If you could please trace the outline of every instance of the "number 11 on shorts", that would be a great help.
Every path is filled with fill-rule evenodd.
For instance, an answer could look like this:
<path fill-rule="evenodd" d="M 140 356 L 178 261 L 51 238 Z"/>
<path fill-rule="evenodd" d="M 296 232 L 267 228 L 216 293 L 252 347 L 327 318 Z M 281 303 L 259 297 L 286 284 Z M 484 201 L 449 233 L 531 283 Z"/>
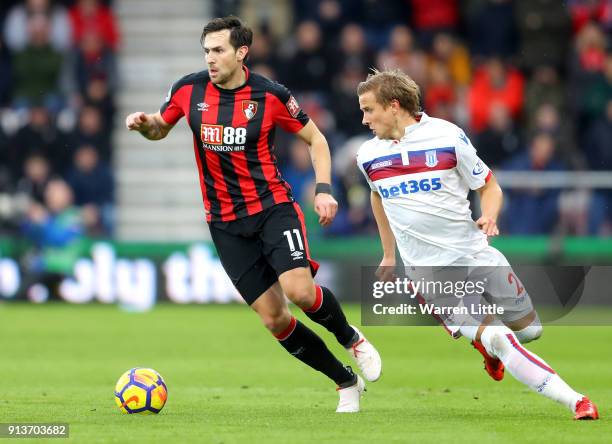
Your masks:
<path fill-rule="evenodd" d="M 287 230 L 283 232 L 284 235 L 287 239 L 289 247 L 292 252 L 296 250 L 294 242 L 292 236 L 292 232 L 294 233 L 297 240 L 299 250 L 303 250 L 304 249 L 303 244 L 301 237 L 300 232 L 297 228 L 292 230 Z"/>

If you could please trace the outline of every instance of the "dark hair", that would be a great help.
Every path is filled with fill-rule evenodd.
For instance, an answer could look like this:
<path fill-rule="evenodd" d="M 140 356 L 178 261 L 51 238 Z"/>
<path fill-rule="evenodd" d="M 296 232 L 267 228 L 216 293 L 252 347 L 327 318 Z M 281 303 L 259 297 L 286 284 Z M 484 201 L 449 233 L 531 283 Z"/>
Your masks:
<path fill-rule="evenodd" d="M 215 18 L 205 25 L 200 40 L 201 45 L 203 46 L 206 35 L 215 32 L 221 31 L 226 29 L 230 30 L 230 43 L 235 50 L 242 46 L 250 47 L 253 39 L 253 31 L 247 26 L 236 16 L 226 16 L 228 17 Z"/>

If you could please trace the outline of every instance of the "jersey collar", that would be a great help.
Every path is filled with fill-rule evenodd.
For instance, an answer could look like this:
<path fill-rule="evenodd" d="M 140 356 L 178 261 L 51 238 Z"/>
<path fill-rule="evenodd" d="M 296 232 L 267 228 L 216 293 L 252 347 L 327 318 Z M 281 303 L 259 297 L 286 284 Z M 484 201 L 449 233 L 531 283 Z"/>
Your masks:
<path fill-rule="evenodd" d="M 403 138 L 408 136 L 414 131 L 418 128 L 425 123 L 430 120 L 430 118 L 425 112 L 421 112 L 417 117 L 417 123 L 413 124 L 410 125 L 405 128 L 405 130 Z"/>

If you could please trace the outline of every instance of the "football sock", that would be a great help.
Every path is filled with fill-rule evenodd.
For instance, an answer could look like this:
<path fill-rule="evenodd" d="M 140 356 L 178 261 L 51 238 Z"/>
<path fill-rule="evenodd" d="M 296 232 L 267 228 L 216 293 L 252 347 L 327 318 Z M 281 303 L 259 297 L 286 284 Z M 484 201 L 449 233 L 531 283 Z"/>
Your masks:
<path fill-rule="evenodd" d="M 291 354 L 303 362 L 316 370 L 321 372 L 331 379 L 341 388 L 352 386 L 356 383 L 357 377 L 349 367 L 344 367 L 329 350 L 323 341 L 311 330 L 292 316 L 289 326 L 282 332 L 275 336 L 283 347 Z"/>
<path fill-rule="evenodd" d="M 481 336 L 481 342 L 489 353 L 502 361 L 505 367 L 512 375 L 516 379 L 546 397 L 562 404 L 574 411 L 577 402 L 584 396 L 576 392 L 560 378 L 550 366 L 538 356 L 524 348 L 510 329 L 504 326 L 487 326 Z"/>
<path fill-rule="evenodd" d="M 479 327 L 480 326 L 476 324 L 476 325 L 469 324 L 467 325 L 462 325 L 459 329 L 460 334 L 465 337 L 471 341 L 475 341 Z"/>
<path fill-rule="evenodd" d="M 314 304 L 309 308 L 304 310 L 305 314 L 313 321 L 323 326 L 329 331 L 334 334 L 339 343 L 346 348 L 350 347 L 354 343 L 359 339 L 358 333 L 349 325 L 343 312 L 337 300 L 331 291 L 327 288 L 316 285 L 315 290 L 316 295 Z"/>

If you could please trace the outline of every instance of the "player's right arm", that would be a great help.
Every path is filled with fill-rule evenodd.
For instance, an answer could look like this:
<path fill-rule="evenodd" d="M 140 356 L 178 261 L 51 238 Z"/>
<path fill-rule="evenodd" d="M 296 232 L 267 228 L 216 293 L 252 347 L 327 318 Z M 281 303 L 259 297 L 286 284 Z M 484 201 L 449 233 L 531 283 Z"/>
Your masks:
<path fill-rule="evenodd" d="M 203 73 L 194 73 L 186 76 L 177 81 L 171 86 L 159 111 L 154 114 L 147 114 L 143 112 L 132 113 L 126 117 L 126 126 L 128 130 L 140 132 L 146 138 L 150 140 L 159 140 L 165 138 L 177 122 L 184 116 L 189 104 L 190 90 L 189 85 L 193 84 L 193 81 L 204 77 Z"/>
<path fill-rule="evenodd" d="M 143 112 L 136 112 L 126 116 L 126 126 L 128 130 L 137 131 L 149 140 L 159 140 L 165 138 L 174 125 L 167 123 L 162 117 L 160 112 L 153 114 L 147 114 Z"/>
<path fill-rule="evenodd" d="M 377 225 L 383 250 L 383 258 L 376 273 L 377 278 L 383 281 L 390 280 L 395 277 L 396 255 L 395 250 L 396 241 L 382 204 L 382 200 L 378 192 L 371 190 L 371 206 Z"/>
<path fill-rule="evenodd" d="M 366 149 L 364 144 L 360 149 L 357 155 L 357 165 L 364 177 L 371 190 L 371 206 L 377 225 L 383 250 L 383 258 L 376 272 L 376 277 L 382 281 L 388 281 L 395 278 L 396 254 L 396 241 L 389 222 L 383 207 L 382 200 L 375 185 L 372 181 L 365 169 L 363 160 L 360 155 L 362 149 Z M 370 160 L 369 156 L 367 159 Z"/>

